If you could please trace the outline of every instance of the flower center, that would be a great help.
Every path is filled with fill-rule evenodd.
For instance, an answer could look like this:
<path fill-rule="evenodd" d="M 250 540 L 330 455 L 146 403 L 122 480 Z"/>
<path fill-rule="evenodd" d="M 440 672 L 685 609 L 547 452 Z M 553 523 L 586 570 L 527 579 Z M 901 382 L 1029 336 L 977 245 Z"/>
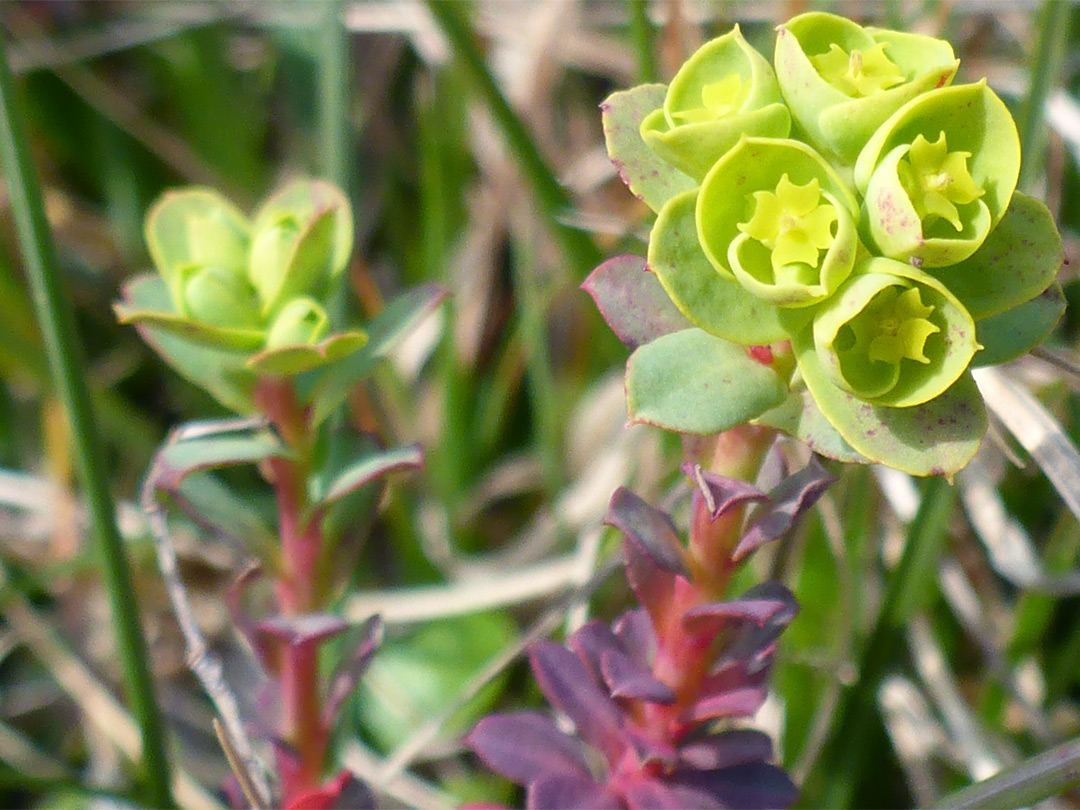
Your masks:
<path fill-rule="evenodd" d="M 734 73 L 718 81 L 704 85 L 701 90 L 702 108 L 672 112 L 672 117 L 686 123 L 701 123 L 725 117 L 737 113 L 750 87 L 745 85 L 740 74 Z"/>
<path fill-rule="evenodd" d="M 886 43 L 879 43 L 866 50 L 853 49 L 849 55 L 837 43 L 832 43 L 828 52 L 810 58 L 814 66 L 825 80 L 845 94 L 857 97 L 864 97 L 903 83 L 905 78 L 900 68 L 885 55 Z"/>
<path fill-rule="evenodd" d="M 897 286 L 889 286 L 878 293 L 869 304 L 850 324 L 855 336 L 855 350 L 867 352 L 870 360 L 895 365 L 903 359 L 909 359 L 924 364 L 931 362 L 925 354 L 925 344 L 930 335 L 940 332 L 940 328 L 928 319 L 935 309 L 931 306 L 922 304 L 920 289 L 913 286 L 902 291 Z"/>
<path fill-rule="evenodd" d="M 817 178 L 801 186 L 791 182 L 788 175 L 783 174 L 774 192 L 764 191 L 754 192 L 755 206 L 753 216 L 746 222 L 738 224 L 739 230 L 771 249 L 771 261 L 774 271 L 794 263 L 804 263 L 815 269 L 819 263 L 819 251 L 830 247 L 834 238 L 832 227 L 838 217 L 835 207 L 823 199 Z"/>
<path fill-rule="evenodd" d="M 914 139 L 907 154 L 897 165 L 898 176 L 918 215 L 926 223 L 938 218 L 948 221 L 958 232 L 964 230 L 957 206 L 973 202 L 986 192 L 975 183 L 966 164 L 972 153 L 964 151 L 948 151 L 945 132 L 940 132 L 936 141 L 931 143 L 921 134 Z"/>

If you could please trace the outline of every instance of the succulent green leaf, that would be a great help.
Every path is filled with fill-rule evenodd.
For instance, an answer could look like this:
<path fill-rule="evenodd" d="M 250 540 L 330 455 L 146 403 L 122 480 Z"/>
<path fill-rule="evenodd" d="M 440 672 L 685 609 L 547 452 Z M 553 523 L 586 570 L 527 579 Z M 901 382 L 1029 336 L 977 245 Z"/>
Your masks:
<path fill-rule="evenodd" d="M 796 123 L 816 148 L 850 166 L 874 131 L 899 108 L 922 93 L 949 84 L 959 64 L 948 42 L 924 36 L 861 27 L 846 18 L 822 12 L 812 12 L 796 16 L 778 28 L 775 56 L 776 75 L 785 100 Z"/>
<path fill-rule="evenodd" d="M 968 367 L 977 348 L 975 325 L 970 315 L 945 286 L 932 277 L 902 263 L 878 257 L 861 262 L 850 280 L 828 301 L 820 306 L 814 315 L 813 334 L 821 366 L 834 384 L 866 401 L 895 408 L 911 407 L 935 398 L 951 386 Z"/>
<path fill-rule="evenodd" d="M 149 309 L 123 302 L 116 303 L 113 308 L 118 320 L 125 324 L 144 324 L 184 339 L 189 342 L 236 352 L 249 352 L 259 349 L 265 340 L 265 333 L 262 329 L 231 328 L 204 323 L 176 313 L 172 308 L 172 301 L 167 299 L 163 303 L 169 309 L 157 310 Z M 150 281 L 151 277 L 139 277 Z"/>
<path fill-rule="evenodd" d="M 769 302 L 753 295 L 732 279 L 718 273 L 705 256 L 698 241 L 695 214 L 698 192 L 693 190 L 672 198 L 661 210 L 650 235 L 647 264 L 679 311 L 695 326 L 718 337 L 744 345 L 764 345 L 786 339 L 787 333 L 780 323 L 777 308 Z"/>
<path fill-rule="evenodd" d="M 870 236 L 888 256 L 902 260 L 919 259 L 926 266 L 946 266 L 970 257 L 1005 214 L 1016 186 L 1020 165 L 1020 146 L 1016 126 L 1005 104 L 983 81 L 979 83 L 942 88 L 921 95 L 896 111 L 873 135 L 858 156 L 853 173 L 856 186 L 864 196 L 864 219 Z M 924 219 L 917 210 L 920 204 L 926 209 L 927 201 L 921 187 L 928 183 L 962 189 L 946 201 L 955 208 L 961 229 L 941 215 L 951 213 L 939 198 L 934 204 L 938 214 Z M 941 143 L 942 171 L 932 172 L 933 157 L 926 146 Z M 916 223 L 902 223 L 911 211 L 915 213 Z M 909 154 L 919 143 L 921 153 Z"/>
<path fill-rule="evenodd" d="M 625 255 L 612 258 L 595 269 L 581 286 L 593 299 L 602 317 L 620 340 L 632 349 L 665 334 L 689 328 L 693 326 L 673 303 L 654 273 L 647 271 L 645 260 L 637 256 Z"/>
<path fill-rule="evenodd" d="M 947 267 L 927 269 L 928 273 L 944 283 L 977 320 L 1000 314 L 1032 299 L 1052 284 L 1063 261 L 1062 241 L 1051 213 L 1043 202 L 1016 191 L 1003 218 L 973 255 L 958 264 Z"/>
<path fill-rule="evenodd" d="M 857 202 L 841 178 L 812 148 L 793 140 L 745 138 L 712 168 L 701 186 L 695 213 L 698 239 L 707 258 L 720 274 L 735 277 L 750 293 L 781 306 L 806 306 L 827 298 L 851 272 L 859 248 L 856 226 Z"/>
<path fill-rule="evenodd" d="M 659 84 L 647 84 L 613 94 L 601 104 L 604 134 L 608 153 L 623 181 L 633 193 L 654 211 L 658 211 L 671 197 L 694 188 L 698 185 L 696 181 L 666 162 L 647 145 L 641 135 L 642 122 L 649 113 L 663 113 L 660 109 L 665 99 L 666 86 Z"/>
<path fill-rule="evenodd" d="M 736 25 L 732 31 L 705 44 L 683 64 L 668 88 L 662 107 L 645 116 L 641 123 L 641 137 L 662 159 L 699 181 L 716 161 L 739 141 L 742 135 L 783 138 L 790 132 L 790 115 L 785 107 L 771 66 L 742 36 Z"/>
<path fill-rule="evenodd" d="M 159 466 L 158 487 L 168 491 L 176 491 L 187 476 L 193 473 L 226 467 L 257 463 L 272 458 L 289 458 L 290 452 L 272 431 L 264 429 L 243 435 L 233 433 L 195 438 L 181 441 L 168 445 L 159 453 L 156 462 Z"/>
<path fill-rule="evenodd" d="M 288 344 L 266 349 L 250 358 L 247 363 L 247 367 L 260 376 L 293 376 L 328 366 L 354 354 L 364 347 L 368 339 L 363 332 L 350 331 L 334 334 L 314 344 Z"/>
<path fill-rule="evenodd" d="M 312 299 L 305 297 L 291 299 L 275 318 L 268 331 L 266 341 L 266 349 L 276 349 L 287 346 L 316 344 L 324 337 L 329 328 L 329 318 L 323 308 Z"/>
<path fill-rule="evenodd" d="M 353 214 L 348 200 L 341 190 L 331 183 L 319 180 L 296 180 L 286 185 L 265 202 L 254 216 L 252 234 L 258 234 L 287 217 L 293 217 L 303 230 L 310 230 L 312 223 L 329 212 L 333 212 L 333 221 L 330 254 L 325 270 L 327 279 L 332 280 L 340 275 L 348 264 L 352 252 L 353 240 Z"/>
<path fill-rule="evenodd" d="M 201 344 L 181 337 L 171 331 L 154 326 L 146 321 L 135 320 L 135 325 L 144 341 L 180 374 L 209 393 L 227 408 L 242 415 L 250 415 L 255 411 L 253 393 L 257 377 L 244 367 L 250 354 Z M 171 308 L 172 304 L 164 281 L 160 276 L 145 274 L 132 279 L 125 284 L 122 293 L 126 308 L 136 311 L 158 311 Z"/>
<path fill-rule="evenodd" d="M 189 272 L 182 271 L 183 313 L 192 319 L 213 326 L 230 328 L 242 328 L 261 331 L 262 324 L 258 299 L 254 288 L 249 284 L 243 271 L 220 266 L 192 265 Z"/>
<path fill-rule="evenodd" d="M 285 215 L 262 228 L 256 227 L 253 234 L 249 273 L 263 303 L 263 315 L 272 317 L 295 296 L 313 294 L 321 298 L 328 287 L 340 212 L 331 207 L 316 214 L 303 226 L 293 215 Z"/>
<path fill-rule="evenodd" d="M 758 416 L 784 401 L 787 387 L 772 368 L 753 359 L 745 348 L 713 336 L 699 329 L 690 329 L 661 337 L 638 348 L 629 359 L 626 376 L 628 413 L 632 421 L 643 422 L 680 433 L 709 434 L 724 431 Z"/>
<path fill-rule="evenodd" d="M 1055 282 L 1037 297 L 1014 308 L 976 323 L 978 341 L 984 348 L 975 355 L 973 366 L 988 366 L 1008 362 L 1022 356 L 1047 339 L 1057 325 L 1065 311 L 1066 301 L 1059 285 Z"/>
<path fill-rule="evenodd" d="M 221 194 L 207 187 L 167 191 L 149 211 L 145 224 L 145 238 L 155 267 L 165 280 L 173 302 L 178 308 L 182 301 L 181 283 L 185 268 L 211 265 L 233 270 L 242 269 L 245 265 L 250 235 L 250 225 L 246 217 Z"/>
<path fill-rule="evenodd" d="M 966 372 L 947 390 L 939 396 L 923 404 L 905 408 L 888 407 L 865 402 L 835 385 L 819 361 L 811 330 L 805 329 L 791 339 L 803 380 L 822 413 L 854 450 L 869 459 L 917 476 L 942 475 L 950 477 L 964 467 L 976 453 L 987 428 L 986 410 L 970 373 Z"/>
<path fill-rule="evenodd" d="M 845 463 L 867 464 L 871 462 L 851 447 L 821 412 L 809 391 L 803 385 L 792 389 L 783 403 L 752 420 L 756 424 L 775 428 L 802 442 L 815 453 Z"/>
<path fill-rule="evenodd" d="M 417 324 L 433 312 L 449 293 L 439 285 L 430 284 L 416 287 L 397 297 L 366 327 L 368 339 L 364 346 L 335 361 L 301 375 L 296 382 L 297 390 L 302 402 L 312 405 L 312 423 L 318 425 L 341 404 L 355 385 L 367 378 L 380 360 L 384 358 L 408 336 Z"/>

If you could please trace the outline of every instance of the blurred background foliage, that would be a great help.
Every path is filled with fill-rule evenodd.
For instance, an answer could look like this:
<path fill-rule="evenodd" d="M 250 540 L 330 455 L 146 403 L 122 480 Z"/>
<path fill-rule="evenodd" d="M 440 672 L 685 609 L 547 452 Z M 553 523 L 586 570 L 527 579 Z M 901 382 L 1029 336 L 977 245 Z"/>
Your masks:
<path fill-rule="evenodd" d="M 811 7 L 948 38 L 962 60 L 959 82 L 987 77 L 1016 113 L 1025 142 L 1025 189 L 1047 199 L 1064 232 L 1067 259 L 1076 260 L 1080 212 L 1080 29 L 1072 3 L 1019 0 L 906 0 L 880 3 L 480 0 L 462 7 L 473 29 L 451 39 L 427 7 L 411 0 L 338 2 L 56 1 L 0 3 L 0 20 L 24 97 L 30 131 L 107 449 L 100 461 L 113 483 L 181 783 L 181 804 L 213 808 L 228 770 L 210 725 L 212 714 L 189 672 L 134 499 L 140 479 L 165 432 L 178 422 L 221 415 L 220 406 L 169 370 L 110 311 L 122 280 L 149 265 L 140 229 L 145 210 L 166 187 L 213 185 L 246 208 L 288 177 L 320 174 L 345 186 L 354 202 L 357 235 L 347 306 L 363 321 L 404 288 L 433 280 L 454 294 L 349 403 L 349 419 L 391 445 L 420 440 L 427 451 L 427 471 L 386 491 L 378 517 L 350 524 L 342 541 L 365 549 L 340 608 L 355 623 L 381 610 L 389 639 L 340 725 L 336 754 L 382 792 L 386 806 L 441 807 L 466 799 L 521 800 L 462 751 L 455 738 L 487 710 L 535 705 L 538 695 L 516 653 L 528 639 L 579 625 L 589 613 L 611 616 L 627 601 L 626 587 L 613 576 L 587 605 L 570 597 L 604 569 L 615 539 L 599 527 L 611 491 L 623 483 L 655 501 L 678 493 L 679 442 L 645 426 L 626 427 L 621 372 L 626 355 L 577 286 L 599 258 L 642 249 L 649 213 L 619 182 L 603 148 L 598 105 L 611 92 L 645 79 L 665 80 L 697 45 L 739 20 L 748 39 L 768 54 L 774 24 Z M 1005 388 L 1038 395 L 1005 408 L 975 465 L 951 488 L 873 469 L 848 469 L 803 530 L 758 563 L 750 577 L 783 576 L 804 606 L 784 642 L 773 696 L 756 721 L 779 740 L 783 762 L 803 786 L 803 806 L 911 806 L 997 773 L 1080 733 L 1080 524 L 1080 456 L 1063 440 L 1080 438 L 1079 317 L 1070 310 L 1048 349 L 1002 370 Z M 65 423 L 53 396 L 15 245 L 6 193 L 0 213 L 0 806 L 76 806 L 130 795 L 138 735 L 115 690 L 120 679 L 108 611 L 72 478 Z M 250 705 L 259 679 L 224 610 L 223 595 L 244 562 L 242 551 L 190 528 L 176 538 L 199 619 L 226 661 L 229 680 Z M 267 492 L 252 472 L 231 472 L 220 479 L 246 508 L 272 517 Z M 1028 430 L 1048 415 L 1064 450 L 1047 453 Z M 900 584 L 889 575 L 907 542 L 919 547 Z M 1060 276 L 1070 302 L 1080 300 L 1074 260 Z M 486 64 L 501 95 L 491 96 L 476 69 Z M 1051 804 L 1076 807 L 1080 797 L 1066 794 Z"/>

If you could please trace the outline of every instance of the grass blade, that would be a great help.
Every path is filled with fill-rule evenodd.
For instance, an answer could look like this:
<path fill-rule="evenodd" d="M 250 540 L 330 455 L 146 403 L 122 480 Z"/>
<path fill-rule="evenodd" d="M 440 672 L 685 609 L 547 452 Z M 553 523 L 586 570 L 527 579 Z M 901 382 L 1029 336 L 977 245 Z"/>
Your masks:
<path fill-rule="evenodd" d="M 96 541 L 105 574 L 129 698 L 140 727 L 150 802 L 157 807 L 171 806 L 170 767 L 165 748 L 163 721 L 154 691 L 127 557 L 118 531 L 95 420 L 91 408 L 84 365 L 78 353 L 70 304 L 61 288 L 58 263 L 26 137 L 21 112 L 8 63 L 5 43 L 0 37 L 0 155 L 8 182 L 15 223 L 56 394 L 63 404 L 70 423 L 74 457 L 86 497 L 92 533 Z"/>

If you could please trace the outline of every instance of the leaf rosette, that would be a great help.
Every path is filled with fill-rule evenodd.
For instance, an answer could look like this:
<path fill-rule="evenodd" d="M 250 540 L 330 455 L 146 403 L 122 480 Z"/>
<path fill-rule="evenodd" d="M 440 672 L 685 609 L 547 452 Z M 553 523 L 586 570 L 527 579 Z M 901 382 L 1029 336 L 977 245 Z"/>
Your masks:
<path fill-rule="evenodd" d="M 794 140 L 745 138 L 713 167 L 703 181 L 695 208 L 697 235 L 706 257 L 720 274 L 734 278 L 752 295 L 782 307 L 805 307 L 828 298 L 852 272 L 858 250 L 857 224 L 858 208 L 856 200 L 835 171 L 812 148 Z"/>
<path fill-rule="evenodd" d="M 984 82 L 944 88 L 923 95 L 898 110 L 879 128 L 860 153 L 854 169 L 854 180 L 863 198 L 864 235 L 883 255 L 904 261 L 913 261 L 928 267 L 943 267 L 958 263 L 975 253 L 1008 209 L 1018 179 L 1021 153 L 1018 134 L 1013 119 L 1001 99 Z"/>
<path fill-rule="evenodd" d="M 742 135 L 783 138 L 789 134 L 791 121 L 772 67 L 742 36 L 736 25 L 732 31 L 703 45 L 682 66 L 668 86 L 662 106 L 644 117 L 639 132 L 647 145 L 661 158 L 696 180 L 701 180 L 715 162 L 737 143 Z"/>
<path fill-rule="evenodd" d="M 940 281 L 901 262 L 875 256 L 860 263 L 855 274 L 814 314 L 813 337 L 818 361 L 833 383 L 864 401 L 895 408 L 910 407 L 924 403 L 947 391 L 968 367 L 978 348 L 974 320 L 961 303 Z"/>
<path fill-rule="evenodd" d="M 296 181 L 270 198 L 250 220 L 219 193 L 202 187 L 167 192 L 148 213 L 145 234 L 157 275 L 136 278 L 125 288 L 125 301 L 115 307 L 120 322 L 140 324 L 170 338 L 227 354 L 237 375 L 294 375 L 325 365 L 360 349 L 367 338 L 358 330 L 332 334 L 325 300 L 347 265 L 352 245 L 352 214 L 347 199 L 334 185 L 319 181 Z"/>
<path fill-rule="evenodd" d="M 819 11 L 798 15 L 779 27 L 775 53 L 776 76 L 794 121 L 815 147 L 849 165 L 855 160 L 864 144 L 884 121 L 906 103 L 925 92 L 950 83 L 959 64 L 949 42 L 925 36 L 861 26 L 845 18 Z"/>

